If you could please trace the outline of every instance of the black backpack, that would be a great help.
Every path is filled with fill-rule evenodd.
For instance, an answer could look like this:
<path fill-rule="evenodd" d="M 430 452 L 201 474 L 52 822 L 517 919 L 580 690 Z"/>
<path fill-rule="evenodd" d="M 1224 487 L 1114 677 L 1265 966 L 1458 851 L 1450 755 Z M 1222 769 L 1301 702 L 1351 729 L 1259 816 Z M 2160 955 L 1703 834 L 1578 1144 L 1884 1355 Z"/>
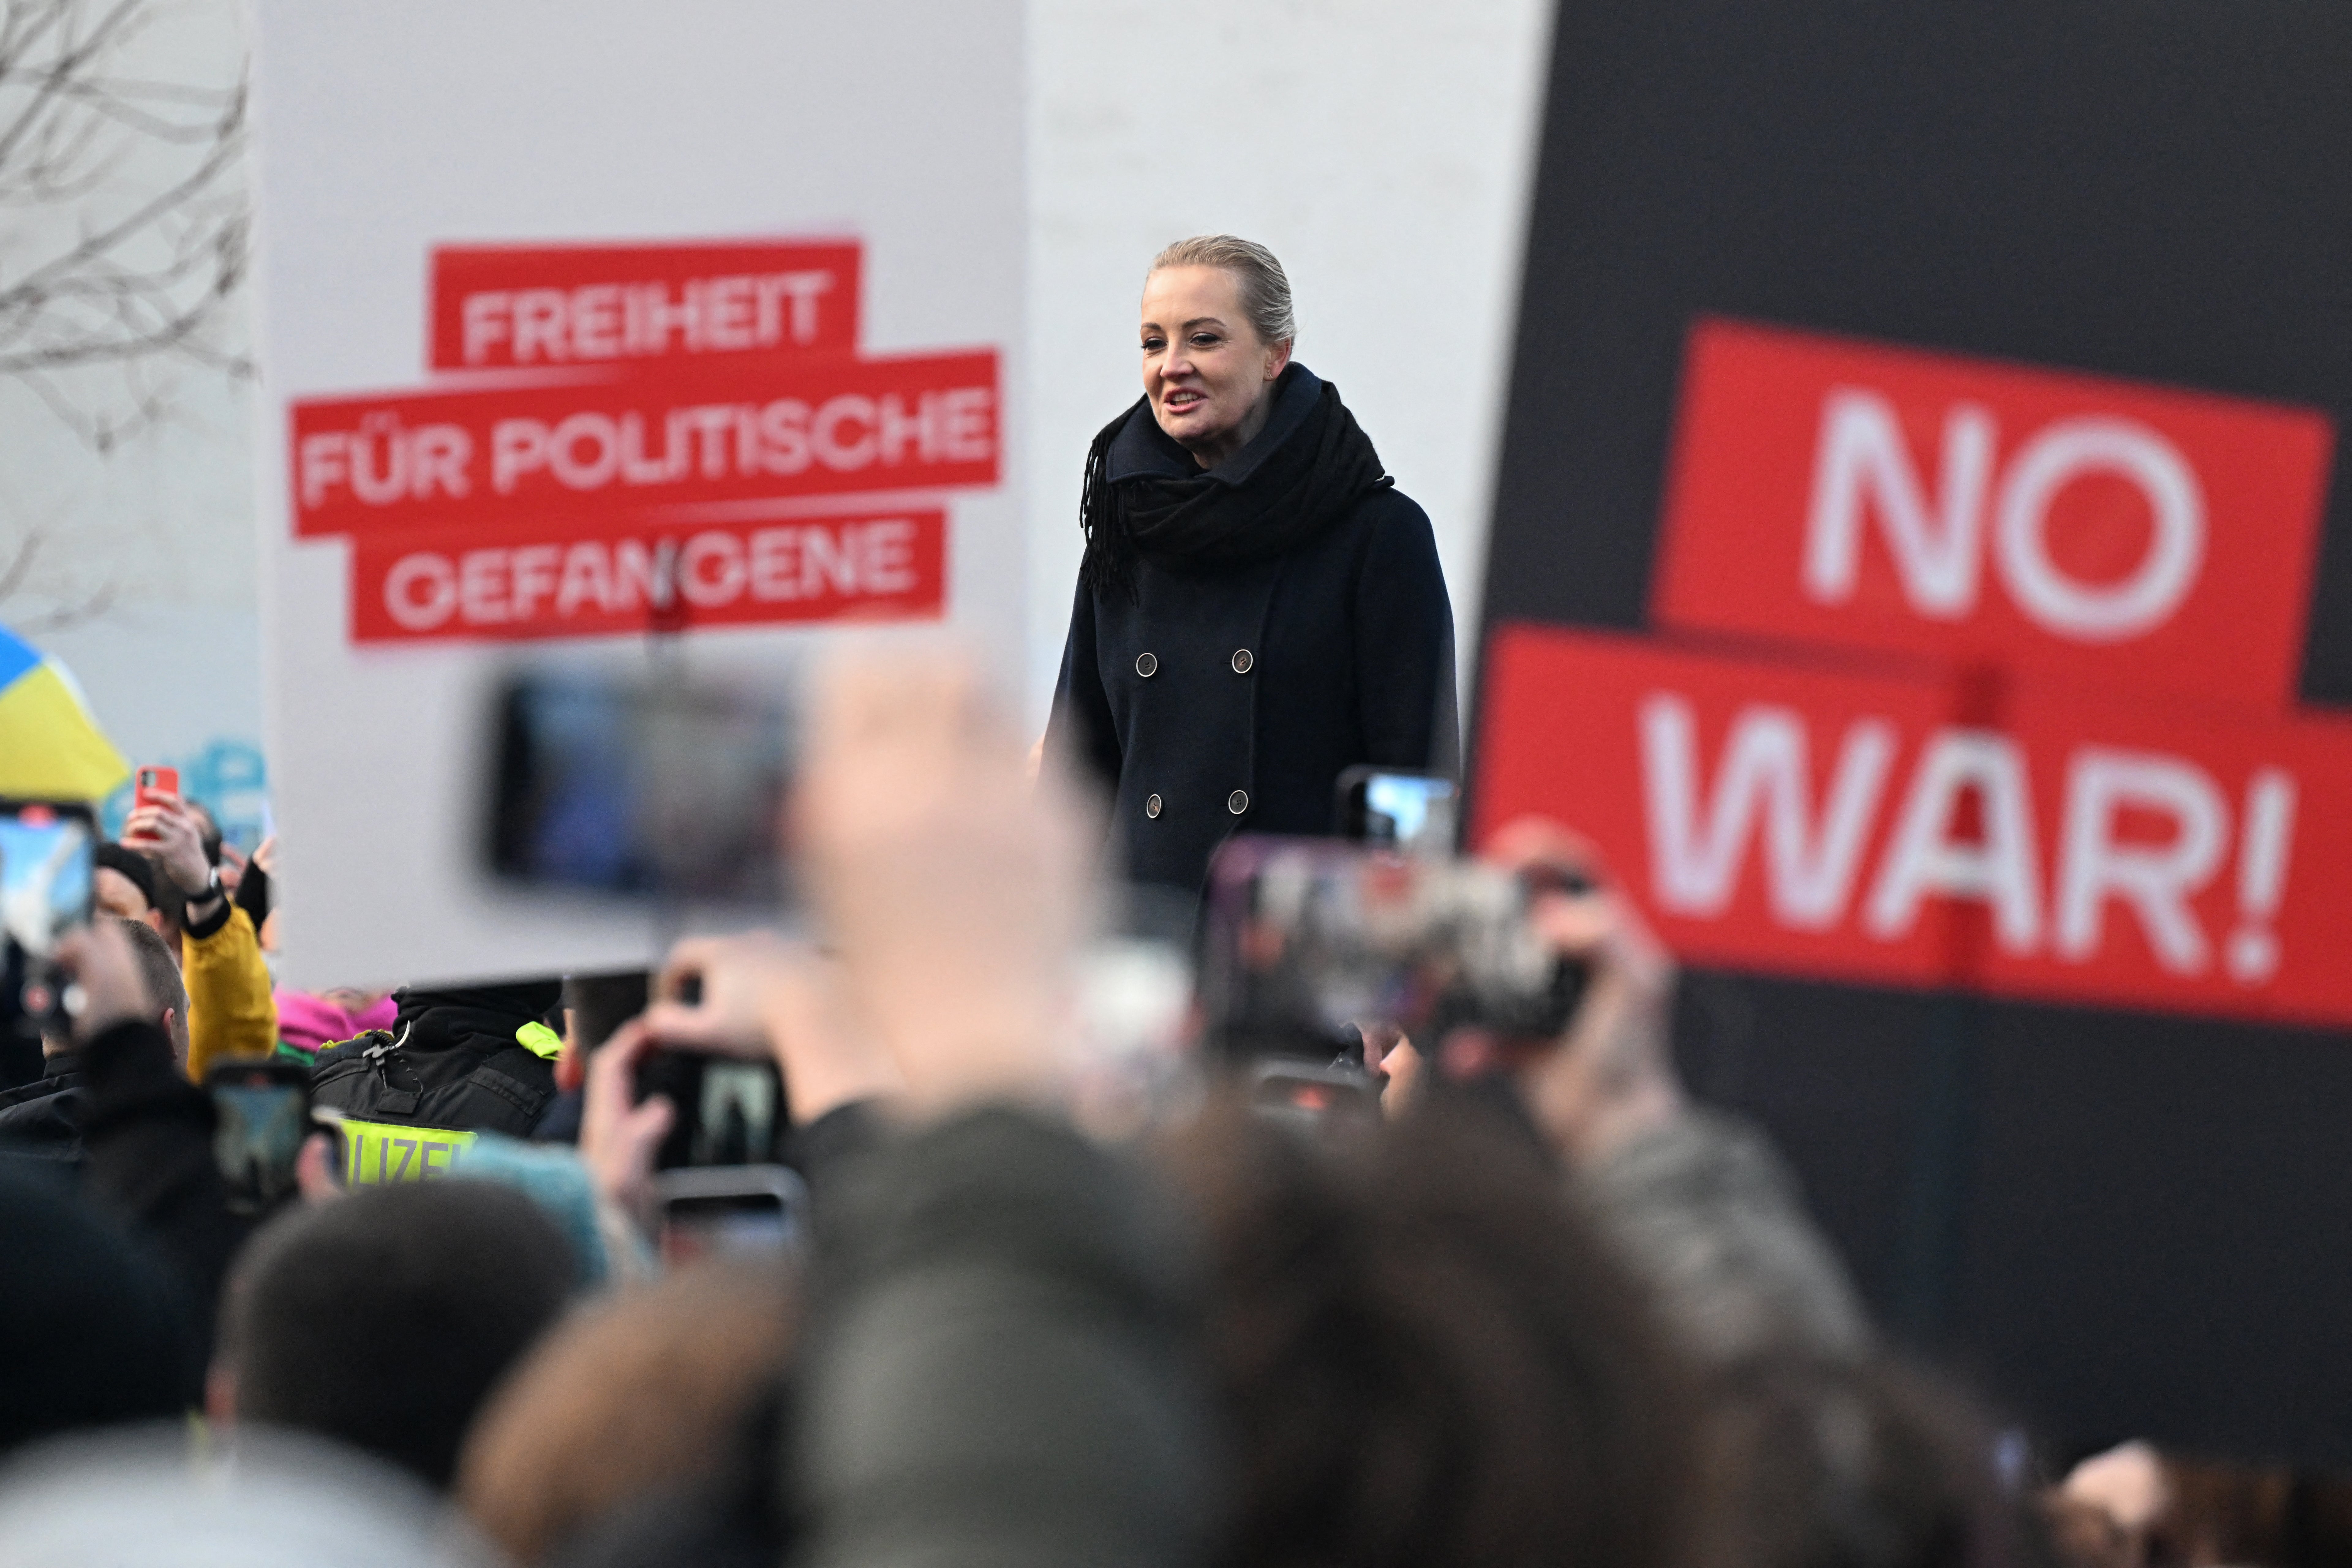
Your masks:
<path fill-rule="evenodd" d="M 312 1101 L 365 1121 L 403 1123 L 427 1128 L 497 1132 L 527 1138 L 555 1097 L 552 1065 L 517 1041 L 498 1042 L 485 1036 L 432 1050 L 409 1049 L 402 1036 L 384 1030 L 371 1031 L 322 1052 L 315 1063 L 311 1089 Z"/>

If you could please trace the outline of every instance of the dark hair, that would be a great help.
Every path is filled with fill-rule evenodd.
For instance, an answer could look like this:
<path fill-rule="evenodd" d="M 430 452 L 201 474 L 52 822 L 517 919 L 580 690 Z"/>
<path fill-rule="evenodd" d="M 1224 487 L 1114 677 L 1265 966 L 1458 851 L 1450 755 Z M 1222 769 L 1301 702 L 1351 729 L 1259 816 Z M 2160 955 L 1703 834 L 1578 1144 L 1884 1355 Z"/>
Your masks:
<path fill-rule="evenodd" d="M 0 1397 L 0 1452 L 38 1437 L 146 1418 L 173 1418 L 198 1402 L 202 1357 L 185 1303 L 153 1261 L 102 1217 L 66 1191 L 17 1173 L 10 1161 L 0 1172 L 0 1342 L 8 1346 L 5 1397 Z"/>
<path fill-rule="evenodd" d="M 133 883 L 151 908 L 159 908 L 156 882 L 160 874 L 159 868 L 145 855 L 120 843 L 110 842 L 98 845 L 93 857 L 95 868 L 113 870 Z"/>
<path fill-rule="evenodd" d="M 278 1218 L 257 1236 L 237 1265 L 226 1299 L 221 1353 L 235 1373 L 239 1418 L 324 1434 L 404 1467 L 441 1488 L 449 1484 L 467 1428 L 492 1386 L 562 1310 L 579 1268 L 568 1241 L 528 1196 L 488 1182 L 444 1181 L 371 1188 Z"/>
<path fill-rule="evenodd" d="M 201 801 L 189 799 L 183 802 L 188 813 L 196 818 L 199 825 L 200 841 L 210 865 L 217 868 L 221 863 L 224 835 L 211 809 Z"/>
<path fill-rule="evenodd" d="M 513 1563 L 530 1564 L 549 1558 L 593 1527 L 656 1500 L 680 1514 L 719 1500 L 703 1488 L 734 1468 L 756 1468 L 755 1494 L 773 1479 L 775 1456 L 760 1450 L 765 1407 L 778 1394 L 796 1330 L 796 1298 L 791 1277 L 776 1266 L 708 1261 L 599 1301 L 568 1317 L 515 1369 L 473 1426 L 463 1458 L 457 1490 L 463 1508 Z M 780 1540 L 764 1559 L 782 1556 Z"/>
<path fill-rule="evenodd" d="M 2041 1532 L 1995 1474 L 1992 1428 L 1957 1395 L 1923 1373 L 1887 1358 L 1857 1364 L 1769 1358 L 1724 1369 L 1708 1381 L 1706 1438 L 1711 1479 L 1705 1557 L 1709 1568 L 2042 1568 L 2053 1559 Z"/>
<path fill-rule="evenodd" d="M 579 1050 L 592 1050 L 604 1043 L 625 1023 L 644 1012 L 649 1000 L 650 975 L 644 970 L 606 973 L 567 976 L 563 983 L 562 1005 L 572 1010 L 572 1027 Z"/>
<path fill-rule="evenodd" d="M 172 1037 L 178 1054 L 184 1059 L 188 1047 L 188 999 L 180 970 L 169 942 L 144 921 L 125 917 L 111 917 L 129 941 L 150 999 L 150 1023 L 167 1006 L 174 1012 Z"/>
<path fill-rule="evenodd" d="M 1582 1568 L 1655 1568 L 1679 1560 L 1690 1470 L 1684 1373 L 1651 1321 L 1643 1298 L 1560 1194 L 1560 1176 L 1509 1131 L 1466 1109 L 1433 1113 L 1343 1142 L 1317 1143 L 1227 1108 L 1205 1119 L 1170 1151 L 1204 1219 L 1211 1261 L 1208 1347 L 1236 1449 L 1234 1504 L 1223 1559 L 1234 1566 L 1444 1568 L 1453 1564 L 1565 1563 Z"/>

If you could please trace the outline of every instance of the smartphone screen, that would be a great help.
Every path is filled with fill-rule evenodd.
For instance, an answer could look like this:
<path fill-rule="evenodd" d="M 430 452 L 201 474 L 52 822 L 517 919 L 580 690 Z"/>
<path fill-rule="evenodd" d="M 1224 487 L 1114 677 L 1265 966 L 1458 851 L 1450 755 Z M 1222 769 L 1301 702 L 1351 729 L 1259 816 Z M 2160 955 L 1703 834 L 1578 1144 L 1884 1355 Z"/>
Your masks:
<path fill-rule="evenodd" d="M 1249 1075 L 1248 1103 L 1255 1112 L 1281 1121 L 1322 1126 L 1351 1121 L 1368 1126 L 1379 1121 L 1381 1083 L 1360 1068 L 1316 1068 L 1279 1062 L 1259 1063 Z"/>
<path fill-rule="evenodd" d="M 794 1254 L 803 1243 L 807 1191 L 795 1174 L 781 1166 L 764 1164 L 741 1167 L 674 1171 L 656 1180 L 658 1250 L 665 1266 L 678 1267 L 710 1258 L 774 1258 Z"/>
<path fill-rule="evenodd" d="M 292 1063 L 226 1064 L 207 1075 L 206 1086 L 215 1109 L 215 1158 L 235 1210 L 249 1215 L 271 1210 L 296 1191 L 295 1166 L 310 1125 L 307 1071 Z"/>
<path fill-rule="evenodd" d="M 789 775 L 788 726 L 782 703 L 742 690 L 700 687 L 659 687 L 582 676 L 525 678 L 509 683 L 499 697 L 489 850 L 491 868 L 505 879 L 626 896 L 655 897 L 698 903 L 772 906 L 781 900 L 782 802 Z"/>
<path fill-rule="evenodd" d="M 1346 1029 L 1377 1024 L 1400 1027 L 1430 1051 L 1453 1029 L 1471 1027 L 1509 1042 L 1550 1042 L 1565 1027 L 1580 996 L 1586 969 L 1554 952 L 1529 919 L 1530 900 L 1540 894 L 1529 879 L 1481 862 L 1323 839 L 1236 836 L 1213 859 L 1202 923 L 1200 996 L 1210 1039 L 1232 1060 L 1274 1057 L 1328 1060 Z"/>
<path fill-rule="evenodd" d="M 1339 785 L 1341 836 L 1357 841 L 1392 846 L 1412 853 L 1451 854 L 1454 848 L 1458 790 L 1454 781 L 1442 775 L 1359 767 L 1342 773 Z"/>
<path fill-rule="evenodd" d="M 789 1122 L 784 1084 L 772 1060 L 746 1060 L 677 1050 L 654 1050 L 638 1063 L 637 1100 L 657 1093 L 667 1096 L 676 1109 L 676 1119 L 655 1160 L 657 1170 L 759 1165 L 779 1162 Z"/>
<path fill-rule="evenodd" d="M 89 921 L 93 892 L 94 824 L 85 809 L 38 803 L 16 803 L 0 805 L 0 930 L 33 960 L 46 961 L 54 953 L 58 939 L 68 930 Z"/>

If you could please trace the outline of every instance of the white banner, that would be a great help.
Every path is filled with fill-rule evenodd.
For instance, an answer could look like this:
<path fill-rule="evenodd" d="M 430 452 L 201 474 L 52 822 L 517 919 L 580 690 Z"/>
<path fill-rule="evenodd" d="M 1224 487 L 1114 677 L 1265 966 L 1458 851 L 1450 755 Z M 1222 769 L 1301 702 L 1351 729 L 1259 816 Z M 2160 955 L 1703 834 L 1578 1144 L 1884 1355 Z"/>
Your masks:
<path fill-rule="evenodd" d="M 257 45 L 265 635 L 275 811 L 282 838 L 284 977 L 304 986 L 456 980 L 643 963 L 661 934 L 644 912 L 519 896 L 484 873 L 489 691 L 519 660 L 641 670 L 648 658 L 629 560 L 683 562 L 681 659 L 691 669 L 780 675 L 841 616 L 957 633 L 1010 679 L 1020 666 L 1026 575 L 1015 469 L 1024 264 L 1022 6 L 1017 0 L 625 3 L 618 0 L 259 0 Z M 892 530 L 889 560 L 857 567 L 825 556 L 845 518 Z"/>

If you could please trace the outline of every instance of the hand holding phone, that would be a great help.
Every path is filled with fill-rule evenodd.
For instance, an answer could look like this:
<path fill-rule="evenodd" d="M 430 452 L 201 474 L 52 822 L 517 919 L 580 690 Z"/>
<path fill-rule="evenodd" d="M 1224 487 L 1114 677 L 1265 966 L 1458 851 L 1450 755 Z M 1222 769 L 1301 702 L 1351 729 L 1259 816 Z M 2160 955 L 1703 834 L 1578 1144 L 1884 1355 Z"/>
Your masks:
<path fill-rule="evenodd" d="M 578 1150 L 602 1197 L 642 1223 L 652 1217 L 654 1156 L 674 1124 L 677 1108 L 664 1096 L 640 1100 L 635 1089 L 638 1061 L 654 1048 L 654 1039 L 641 1018 L 624 1023 L 587 1063 Z"/>
<path fill-rule="evenodd" d="M 1509 823 L 1487 843 L 1485 854 L 1533 889 L 1530 921 L 1552 951 L 1589 972 L 1590 979 L 1559 1047 L 1521 1066 L 1517 1076 L 1523 1100 L 1551 1143 L 1572 1165 L 1595 1163 L 1632 1139 L 1681 1113 L 1683 1092 L 1672 1055 L 1672 1014 L 1677 966 L 1631 900 L 1614 886 L 1591 844 L 1554 823 L 1531 817 Z"/>
<path fill-rule="evenodd" d="M 804 1124 L 849 1101 L 893 1097 L 905 1088 L 896 1060 L 873 1037 L 844 1017 L 834 965 L 807 944 L 765 930 L 728 936 L 687 939 L 674 947 L 656 982 L 655 1001 L 644 1015 L 646 1026 L 663 1044 L 708 1049 L 747 1058 L 767 1056 L 778 1062 L 791 1089 L 791 1116 Z"/>
<path fill-rule="evenodd" d="M 160 795 L 135 806 L 124 823 L 123 841 L 149 851 L 159 861 L 163 871 L 183 894 L 194 899 L 213 882 L 214 869 L 195 817 L 187 811 L 175 794 Z"/>
<path fill-rule="evenodd" d="M 122 833 L 123 842 L 152 847 L 156 841 L 151 826 L 152 810 L 166 805 L 176 806 L 179 803 L 179 775 L 176 768 L 161 765 L 142 765 L 135 770 L 131 808 Z"/>

